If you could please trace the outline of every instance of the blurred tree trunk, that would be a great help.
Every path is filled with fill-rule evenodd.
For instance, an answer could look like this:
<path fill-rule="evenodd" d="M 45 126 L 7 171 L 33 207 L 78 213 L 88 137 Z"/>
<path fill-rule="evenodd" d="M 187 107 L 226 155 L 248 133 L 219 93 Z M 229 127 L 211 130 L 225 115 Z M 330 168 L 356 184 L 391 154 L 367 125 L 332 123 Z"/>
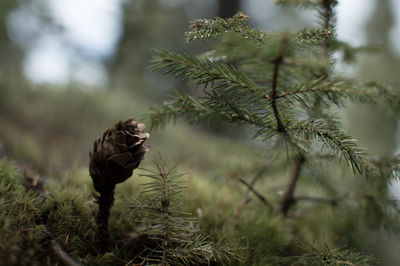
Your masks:
<path fill-rule="evenodd" d="M 367 31 L 367 43 L 380 43 L 384 44 L 387 50 L 389 43 L 389 33 L 390 29 L 394 26 L 394 20 L 390 2 L 389 0 L 380 0 L 375 3 L 375 9 L 370 19 L 367 23 L 366 27 Z"/>
<path fill-rule="evenodd" d="M 8 35 L 7 28 L 7 17 L 12 10 L 18 6 L 18 2 L 10 0 L 2 0 L 0 3 L 0 59 L 0 70 L 3 74 L 7 73 L 8 74 L 16 75 L 21 73 L 21 68 L 23 57 L 23 53 L 21 49 L 16 44 L 11 41 Z"/>
<path fill-rule="evenodd" d="M 111 85 L 111 89 L 117 89 L 134 90 L 136 94 L 141 94 L 152 97 L 158 91 L 154 90 L 146 90 L 149 88 L 147 75 L 148 73 L 147 67 L 151 58 L 153 48 L 171 49 L 177 51 L 181 50 L 184 44 L 183 38 L 183 34 L 187 27 L 187 22 L 184 14 L 183 7 L 167 8 L 159 4 L 159 1 L 153 0 L 127 1 L 124 7 L 123 26 L 123 34 L 118 44 L 114 58 L 109 62 L 108 67 Z"/>
<path fill-rule="evenodd" d="M 231 17 L 239 11 L 240 4 L 240 0 L 218 0 L 218 16 L 222 18 L 226 18 Z"/>
<path fill-rule="evenodd" d="M 382 49 L 375 55 L 367 55 L 361 59 L 359 66 L 358 76 L 367 81 L 374 80 L 394 87 L 400 89 L 400 78 L 398 71 L 400 64 L 399 56 L 395 54 L 390 46 L 390 32 L 395 23 L 394 16 L 394 11 L 391 4 L 392 0 L 375 0 L 375 8 L 365 28 L 366 30 L 367 44 L 372 45 L 377 45 Z M 383 155 L 392 153 L 400 147 L 396 147 L 396 137 L 397 119 L 394 115 L 390 114 L 383 108 L 376 106 L 358 104 L 350 107 L 349 117 L 351 134 L 358 137 L 368 147 L 375 153 Z M 370 231 L 368 234 L 368 241 L 363 241 L 363 250 L 376 256 L 383 265 L 398 265 L 398 255 L 397 250 L 400 244 L 397 234 L 391 236 L 381 231 Z M 379 180 L 382 184 L 382 193 L 386 193 L 386 189 L 389 185 L 387 180 Z"/>
<path fill-rule="evenodd" d="M 369 45 L 376 45 L 382 49 L 375 55 L 367 55 L 361 58 L 357 75 L 366 81 L 376 81 L 396 87 L 400 87 L 400 81 L 398 73 L 398 69 L 400 65 L 400 60 L 390 47 L 389 41 L 390 31 L 395 23 L 390 0 L 375 0 L 375 8 L 370 18 L 365 27 L 367 40 L 365 41 Z M 397 124 L 394 116 L 387 113 L 386 109 L 375 106 L 356 104 L 350 108 L 350 133 L 358 137 L 360 141 L 375 153 L 381 155 L 394 152 L 396 148 L 395 138 Z"/>

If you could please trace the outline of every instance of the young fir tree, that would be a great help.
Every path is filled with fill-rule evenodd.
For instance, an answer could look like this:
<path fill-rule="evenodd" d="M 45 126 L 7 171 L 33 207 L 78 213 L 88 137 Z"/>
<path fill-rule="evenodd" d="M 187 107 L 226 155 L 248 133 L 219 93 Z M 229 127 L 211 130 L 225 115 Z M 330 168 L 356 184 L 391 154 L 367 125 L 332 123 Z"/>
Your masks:
<path fill-rule="evenodd" d="M 290 215 L 295 203 L 302 201 L 325 203 L 335 206 L 344 201 L 352 200 L 351 206 L 356 210 L 361 206 L 367 208 L 368 218 L 375 217 L 377 227 L 383 224 L 389 228 L 398 230 L 394 221 L 398 221 L 398 207 L 388 194 L 388 181 L 395 176 L 393 170 L 398 169 L 398 157 L 379 159 L 371 155 L 362 147 L 358 145 L 356 139 L 346 134 L 337 111 L 354 101 L 372 104 L 385 104 L 390 111 L 399 112 L 400 96 L 398 92 L 386 86 L 343 77 L 335 71 L 335 60 L 332 53 L 341 52 L 345 61 L 351 61 L 358 52 L 370 51 L 365 47 L 353 47 L 335 38 L 335 12 L 336 0 L 278 0 L 277 3 L 283 5 L 292 4 L 316 10 L 318 22 L 315 27 L 303 29 L 295 33 L 287 32 L 268 33 L 251 27 L 247 24 L 248 16 L 241 12 L 229 19 L 198 19 L 190 22 L 190 29 L 186 34 L 188 42 L 212 40 L 212 48 L 205 53 L 198 56 L 193 56 L 166 51 L 156 51 L 151 68 L 185 80 L 198 91 L 194 96 L 184 89 L 177 91 L 171 99 L 154 108 L 149 115 L 153 129 L 181 117 L 192 123 L 206 119 L 212 122 L 227 121 L 236 126 L 249 127 L 254 133 L 254 138 L 262 138 L 269 155 L 287 153 L 285 167 L 292 167 L 289 181 L 282 196 L 272 209 L 286 217 Z M 366 187 L 352 189 L 357 192 L 350 195 L 338 195 L 334 198 L 319 198 L 311 195 L 296 197 L 296 186 L 303 172 L 313 170 L 315 163 L 326 159 L 330 162 L 338 162 L 345 161 L 355 176 L 364 176 L 369 182 Z M 269 202 L 255 189 L 253 180 L 248 186 L 262 201 Z M 272 143 L 284 143 L 284 146 Z"/>
<path fill-rule="evenodd" d="M 161 155 L 153 159 L 155 170 L 143 170 L 146 172 L 140 176 L 151 178 L 150 182 L 144 184 L 142 193 L 139 198 L 133 198 L 133 200 L 129 205 L 133 216 L 140 229 L 137 238 L 139 243 L 146 243 L 141 246 L 142 251 L 135 257 L 141 261 L 147 263 L 161 265 L 208 265 L 211 263 L 231 263 L 238 260 L 234 250 L 225 246 L 222 242 L 218 243 L 214 243 L 208 240 L 206 236 L 200 233 L 196 224 L 196 219 L 190 218 L 188 213 L 181 212 L 182 198 L 181 192 L 185 189 L 182 185 L 181 174 L 176 174 L 176 166 L 169 168 Z"/>

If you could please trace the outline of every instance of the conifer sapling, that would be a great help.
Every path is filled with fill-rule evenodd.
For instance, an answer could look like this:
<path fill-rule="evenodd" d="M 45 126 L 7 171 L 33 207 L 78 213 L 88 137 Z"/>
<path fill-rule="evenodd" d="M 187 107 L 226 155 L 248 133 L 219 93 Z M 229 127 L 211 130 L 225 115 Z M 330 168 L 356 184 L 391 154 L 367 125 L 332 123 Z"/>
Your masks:
<path fill-rule="evenodd" d="M 90 157 L 89 170 L 95 189 L 101 194 L 96 197 L 96 203 L 100 206 L 96 217 L 97 229 L 97 239 L 99 248 L 102 253 L 106 252 L 108 248 L 110 240 L 110 236 L 108 228 L 109 213 L 114 200 L 114 193 L 115 185 L 123 182 L 129 178 L 132 174 L 133 170 L 137 168 L 143 158 L 145 153 L 149 148 L 144 143 L 149 137 L 149 133 L 144 133 L 145 125 L 137 122 L 133 119 L 129 119 L 124 122 L 120 121 L 111 128 L 106 130 L 101 137 L 94 141 L 93 150 L 89 153 Z"/>
<path fill-rule="evenodd" d="M 343 77 L 335 69 L 335 60 L 334 53 L 341 52 L 351 46 L 336 39 L 335 28 L 335 9 L 339 1 L 333 0 L 276 0 L 280 5 L 291 4 L 316 10 L 319 22 L 312 28 L 305 28 L 297 32 L 265 32 L 248 25 L 248 16 L 240 12 L 231 18 L 197 19 L 190 23 L 189 31 L 185 33 L 187 42 L 214 40 L 207 52 L 194 56 L 162 50 L 155 51 L 150 70 L 158 70 L 186 81 L 188 85 L 179 90 L 167 101 L 151 110 L 149 117 L 152 127 L 157 128 L 181 116 L 191 123 L 207 120 L 214 123 L 228 122 L 234 126 L 244 126 L 265 144 L 265 148 L 271 152 L 270 147 L 284 147 L 274 144 L 282 141 L 293 164 L 290 178 L 279 204 L 278 211 L 286 217 L 299 198 L 295 196 L 296 188 L 300 177 L 306 175 L 304 169 L 310 169 L 312 162 L 326 158 L 333 162 L 344 160 L 355 175 L 372 177 L 380 174 L 372 156 L 351 136 L 346 134 L 338 110 L 349 103 L 357 101 L 370 104 L 386 104 L 389 110 L 397 113 L 400 109 L 400 96 L 397 90 L 375 83 L 366 83 L 360 80 Z M 335 205 L 337 200 L 322 199 L 318 201 Z M 274 154 L 283 154 L 283 149 L 274 148 Z M 367 50 L 353 47 L 353 52 Z M 328 157 L 321 154 L 321 150 L 328 152 Z"/>

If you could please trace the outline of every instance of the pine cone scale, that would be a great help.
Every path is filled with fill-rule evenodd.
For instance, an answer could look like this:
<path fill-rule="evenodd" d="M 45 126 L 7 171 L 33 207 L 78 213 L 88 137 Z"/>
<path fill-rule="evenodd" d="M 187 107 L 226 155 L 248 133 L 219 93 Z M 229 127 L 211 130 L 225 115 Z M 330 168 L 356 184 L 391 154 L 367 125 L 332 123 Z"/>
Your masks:
<path fill-rule="evenodd" d="M 130 119 L 124 122 L 122 121 L 117 122 L 112 128 L 106 130 L 101 137 L 96 140 L 93 145 L 93 150 L 89 153 L 90 157 L 89 171 L 93 181 L 96 190 L 100 192 L 119 183 L 123 182 L 131 176 L 134 169 L 138 167 L 148 148 L 144 143 L 149 137 L 149 133 L 144 133 L 145 125 L 137 122 L 132 119 Z"/>

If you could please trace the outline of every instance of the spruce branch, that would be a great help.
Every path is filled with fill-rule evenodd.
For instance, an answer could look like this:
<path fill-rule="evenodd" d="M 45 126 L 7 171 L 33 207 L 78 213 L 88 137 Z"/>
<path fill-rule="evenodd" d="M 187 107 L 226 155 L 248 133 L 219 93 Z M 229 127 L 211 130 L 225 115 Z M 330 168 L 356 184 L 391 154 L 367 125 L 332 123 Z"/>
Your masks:
<path fill-rule="evenodd" d="M 252 125 L 255 127 L 260 129 L 260 134 L 265 134 L 264 129 L 268 128 L 270 133 L 274 131 L 274 123 L 275 121 L 272 116 L 272 110 L 260 107 L 261 108 L 256 109 L 251 100 L 242 102 L 229 99 L 227 95 L 216 92 L 214 92 L 203 97 L 195 98 L 183 92 L 176 92 L 172 99 L 163 103 L 162 105 L 152 108 L 146 117 L 151 121 L 151 128 L 157 128 L 164 125 L 168 122 L 175 121 L 177 117 L 181 117 L 185 118 L 187 122 L 192 123 L 197 122 L 203 118 L 212 121 L 227 120 L 238 125 Z M 237 98 L 233 94 L 232 97 Z"/>
<path fill-rule="evenodd" d="M 187 80 L 196 85 L 202 85 L 205 87 L 209 85 L 213 85 L 216 81 L 220 83 L 217 88 L 225 87 L 232 88 L 242 88 L 246 91 L 254 92 L 254 91 L 258 90 L 257 85 L 248 77 L 243 73 L 239 71 L 234 67 L 217 61 L 209 61 L 211 60 L 202 61 L 190 56 L 175 53 L 171 52 L 158 50 L 152 60 L 152 64 L 149 69 L 153 71 L 162 69 L 165 74 L 172 74 L 185 80 Z"/>
<path fill-rule="evenodd" d="M 393 109 L 400 110 L 399 94 L 390 88 L 373 83 L 367 84 L 358 81 L 333 76 L 334 62 L 332 52 L 339 49 L 349 49 L 335 39 L 335 0 L 280 0 L 280 4 L 298 4 L 316 9 L 319 19 L 319 26 L 301 30 L 295 33 L 277 33 L 265 34 L 256 30 L 255 38 L 244 38 L 243 32 L 250 32 L 245 20 L 241 20 L 240 16 L 228 22 L 220 19 L 192 22 L 191 38 L 201 39 L 218 38 L 218 42 L 214 43 L 214 49 L 198 57 L 193 57 L 165 52 L 157 52 L 152 69 L 175 75 L 202 89 L 201 96 L 176 96 L 170 101 L 155 109 L 153 119 L 156 125 L 183 115 L 191 123 L 204 118 L 216 121 L 223 120 L 242 126 L 250 126 L 255 132 L 255 136 L 266 140 L 274 136 L 282 137 L 295 151 L 297 157 L 294 163 L 288 186 L 280 205 L 281 212 L 287 214 L 291 206 L 298 200 L 315 200 L 310 198 L 295 198 L 295 189 L 306 161 L 317 147 L 327 147 L 331 154 L 344 159 L 354 173 L 375 175 L 377 170 L 362 147 L 358 146 L 355 139 L 343 133 L 342 127 L 329 107 L 335 105 L 342 107 L 350 100 L 378 104 L 384 102 Z M 257 191 L 253 184 L 244 183 L 250 191 Z M 247 195 L 240 204 L 241 208 L 249 200 Z M 333 204 L 337 202 L 329 199 L 323 202 Z M 231 26 L 240 22 L 240 26 Z"/>
<path fill-rule="evenodd" d="M 295 39 L 297 43 L 301 44 L 305 43 L 312 44 L 318 44 L 318 45 L 323 41 L 330 40 L 334 40 L 335 36 L 334 29 L 332 28 L 326 29 L 322 28 L 306 28 L 297 32 L 297 35 Z"/>
<path fill-rule="evenodd" d="M 292 126 L 288 131 L 294 134 L 305 134 L 310 137 L 318 140 L 329 147 L 334 151 L 340 152 L 342 157 L 344 158 L 346 162 L 353 170 L 355 172 L 363 174 L 371 171 L 375 169 L 367 159 L 367 154 L 364 148 L 362 148 L 356 144 L 356 140 L 346 135 L 341 131 L 337 128 L 328 125 L 323 121 L 316 119 L 310 119 L 301 121 L 296 125 Z"/>
<path fill-rule="evenodd" d="M 210 118 L 213 117 L 213 110 L 209 108 L 204 100 L 200 99 L 196 99 L 185 93 L 181 92 L 175 91 L 175 95 L 171 97 L 172 99 L 164 102 L 162 105 L 155 107 L 151 108 L 149 113 L 145 116 L 151 121 L 151 129 L 156 129 L 165 125 L 172 120 L 174 124 L 178 116 L 183 116 L 190 123 L 196 122 L 204 117 Z"/>
<path fill-rule="evenodd" d="M 377 265 L 378 263 L 376 259 L 371 256 L 366 255 L 354 249 L 338 248 L 331 248 L 327 245 L 322 248 L 318 248 L 313 245 L 309 243 L 305 243 L 301 248 L 305 251 L 305 255 L 289 257 L 289 261 L 295 261 L 297 265 L 343 265 L 354 266 L 365 265 L 363 266 L 372 265 Z"/>
<path fill-rule="evenodd" d="M 367 83 L 357 82 L 341 79 L 334 78 L 331 80 L 326 80 L 322 79 L 309 82 L 288 88 L 285 88 L 285 91 L 275 96 L 276 99 L 286 99 L 290 101 L 294 100 L 309 109 L 311 109 L 316 98 L 324 102 L 330 102 L 339 106 L 344 106 L 344 100 L 348 99 L 365 103 L 378 104 L 383 103 L 394 109 L 400 109 L 399 101 L 400 97 L 399 93 L 389 87 L 381 85 L 377 83 Z M 272 99 L 270 95 L 265 95 L 264 99 L 271 101 Z"/>
<path fill-rule="evenodd" d="M 242 12 L 239 12 L 231 18 L 224 19 L 217 17 L 213 19 L 199 19 L 191 21 L 190 24 L 189 31 L 185 33 L 187 42 L 197 41 L 202 41 L 216 38 L 228 32 L 234 32 L 240 34 L 242 38 L 249 39 L 247 38 L 257 41 L 262 41 L 264 36 L 263 31 L 251 28 L 252 27 L 247 26 L 248 16 Z"/>
<path fill-rule="evenodd" d="M 347 43 L 342 41 L 336 40 L 332 40 L 331 43 L 331 47 L 333 50 L 342 52 L 343 54 L 342 58 L 345 63 L 353 63 L 355 60 L 357 55 L 361 54 L 365 54 L 369 55 L 371 54 L 375 54 L 380 50 L 380 46 L 373 46 L 369 45 L 354 47 Z"/>

